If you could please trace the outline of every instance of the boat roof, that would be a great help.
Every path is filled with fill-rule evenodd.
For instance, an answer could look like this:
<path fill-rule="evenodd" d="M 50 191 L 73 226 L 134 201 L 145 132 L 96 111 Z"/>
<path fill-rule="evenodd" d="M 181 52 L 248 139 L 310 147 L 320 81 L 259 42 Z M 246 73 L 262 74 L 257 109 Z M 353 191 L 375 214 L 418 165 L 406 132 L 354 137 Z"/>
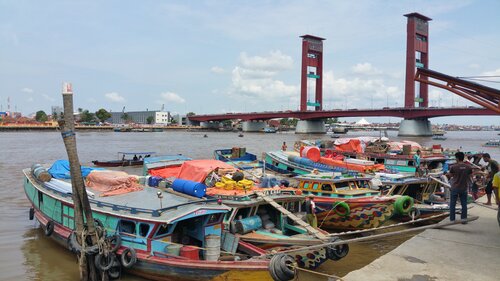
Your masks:
<path fill-rule="evenodd" d="M 331 182 L 336 182 L 357 181 L 362 181 L 360 180 L 368 181 L 372 179 L 372 177 L 363 176 L 361 177 L 353 176 L 355 177 L 335 176 L 334 174 L 330 173 L 322 173 L 318 174 L 310 174 L 302 175 L 294 177 L 296 179 L 306 181 L 310 181 Z"/>
<path fill-rule="evenodd" d="M 131 155 L 143 155 L 154 154 L 157 152 L 118 152 L 118 154 Z"/>
<path fill-rule="evenodd" d="M 224 213 L 229 212 L 230 208 L 217 202 L 217 200 L 211 200 L 194 198 L 189 196 L 183 196 L 168 192 L 155 188 L 144 186 L 141 190 L 118 195 L 100 197 L 101 192 L 88 188 L 95 196 L 89 199 L 92 209 L 118 216 L 161 222 L 169 224 L 189 218 L 214 213 Z M 65 181 L 69 189 L 63 190 L 59 189 L 55 189 L 46 184 L 41 183 L 33 177 L 29 168 L 23 170 L 23 172 L 31 183 L 37 188 L 63 202 L 72 203 L 71 184 L 69 181 Z M 163 198 L 157 197 L 159 192 Z"/>

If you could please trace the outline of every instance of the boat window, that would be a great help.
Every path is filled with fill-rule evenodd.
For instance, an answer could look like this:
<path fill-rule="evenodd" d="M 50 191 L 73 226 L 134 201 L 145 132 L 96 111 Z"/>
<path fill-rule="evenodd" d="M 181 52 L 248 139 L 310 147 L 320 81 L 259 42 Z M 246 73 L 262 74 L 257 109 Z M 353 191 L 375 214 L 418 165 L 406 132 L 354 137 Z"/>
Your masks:
<path fill-rule="evenodd" d="M 155 235 L 155 237 L 158 237 L 163 236 L 169 233 L 170 233 L 171 227 L 168 227 L 172 225 L 165 224 L 161 224 L 158 229 Z"/>
<path fill-rule="evenodd" d="M 240 219 L 248 217 L 250 214 L 251 208 L 249 207 L 245 208 L 242 208 L 237 211 L 235 218 L 236 220 L 240 220 Z"/>
<path fill-rule="evenodd" d="M 313 186 L 313 187 L 314 190 L 318 189 L 319 184 L 318 183 L 314 183 Z"/>
<path fill-rule="evenodd" d="M 135 234 L 135 222 L 123 220 L 121 220 L 118 225 L 118 229 L 120 233 L 129 234 Z"/>
<path fill-rule="evenodd" d="M 321 188 L 323 192 L 324 191 L 331 191 L 333 190 L 331 184 L 323 184 Z"/>
<path fill-rule="evenodd" d="M 304 183 L 303 186 L 304 189 L 308 189 L 309 187 L 309 183 Z"/>
<path fill-rule="evenodd" d="M 335 186 L 337 190 L 348 190 L 349 188 L 349 183 L 347 182 L 339 182 L 335 183 Z"/>
<path fill-rule="evenodd" d="M 222 218 L 222 214 L 211 214 L 208 219 L 207 225 L 208 224 L 212 224 L 219 223 L 220 221 L 221 216 Z M 230 214 L 229 212 L 228 214 Z"/>
<path fill-rule="evenodd" d="M 356 183 L 354 182 L 350 182 L 348 183 L 350 188 L 353 189 L 357 189 Z"/>
<path fill-rule="evenodd" d="M 150 225 L 145 223 L 140 223 L 139 226 L 139 235 L 143 237 L 146 237 L 148 234 L 150 230 Z"/>

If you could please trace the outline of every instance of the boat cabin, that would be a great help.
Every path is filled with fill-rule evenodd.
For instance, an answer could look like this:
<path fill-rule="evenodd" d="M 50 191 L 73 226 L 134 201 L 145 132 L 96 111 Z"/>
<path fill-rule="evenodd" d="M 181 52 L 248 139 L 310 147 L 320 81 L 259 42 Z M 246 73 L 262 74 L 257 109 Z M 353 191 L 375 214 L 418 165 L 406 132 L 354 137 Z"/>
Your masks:
<path fill-rule="evenodd" d="M 333 177 L 331 175 L 307 175 L 295 177 L 299 182 L 298 188 L 305 194 L 324 197 L 339 198 L 351 198 L 371 196 L 375 196 L 380 195 L 378 191 L 371 188 L 370 178 L 364 177 Z"/>

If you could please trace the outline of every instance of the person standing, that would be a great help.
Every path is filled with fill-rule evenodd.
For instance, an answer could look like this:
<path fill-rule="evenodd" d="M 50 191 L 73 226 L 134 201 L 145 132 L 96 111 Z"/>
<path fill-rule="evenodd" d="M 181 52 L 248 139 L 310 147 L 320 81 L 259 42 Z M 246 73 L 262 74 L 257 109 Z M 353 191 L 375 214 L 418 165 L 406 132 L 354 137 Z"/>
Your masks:
<path fill-rule="evenodd" d="M 486 193 L 487 199 L 486 205 L 491 205 L 491 199 L 493 190 L 492 185 L 493 178 L 495 174 L 499 172 L 499 166 L 498 162 L 490 158 L 492 157 L 487 153 L 486 153 L 484 154 L 483 155 L 483 161 L 487 163 L 485 167 L 484 167 L 486 170 L 488 174 L 487 173 L 486 180 L 487 184 L 485 189 Z"/>
<path fill-rule="evenodd" d="M 468 164 L 463 161 L 465 156 L 463 152 L 456 152 L 455 156 L 457 163 L 451 166 L 449 172 L 451 188 L 450 193 L 450 221 L 455 221 L 456 202 L 458 198 L 460 199 L 461 209 L 461 215 L 462 223 L 466 225 L 467 211 L 467 203 L 468 189 L 470 181 L 470 178 L 473 172 L 472 167 Z"/>
<path fill-rule="evenodd" d="M 284 143 L 283 141 L 282 148 L 281 147 L 282 151 L 286 151 L 287 150 L 287 146 L 285 141 Z"/>
<path fill-rule="evenodd" d="M 306 204 L 305 202 L 306 210 L 306 217 L 307 221 L 313 228 L 317 228 L 317 219 L 315 211 L 315 207 L 314 196 L 310 195 L 306 198 Z"/>
<path fill-rule="evenodd" d="M 421 151 L 419 150 L 417 150 L 413 157 L 414 159 L 416 169 L 416 173 L 415 176 L 420 177 L 422 175 L 422 171 L 420 166 L 421 162 Z"/>

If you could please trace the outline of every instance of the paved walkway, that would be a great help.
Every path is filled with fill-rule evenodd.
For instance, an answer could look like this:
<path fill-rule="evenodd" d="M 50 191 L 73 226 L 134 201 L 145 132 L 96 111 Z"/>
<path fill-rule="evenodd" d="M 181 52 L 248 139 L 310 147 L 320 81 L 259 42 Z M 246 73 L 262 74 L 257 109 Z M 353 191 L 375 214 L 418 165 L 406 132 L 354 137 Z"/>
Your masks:
<path fill-rule="evenodd" d="M 479 280 L 483 281 L 492 280 L 500 280 L 500 228 L 497 221 L 497 211 L 478 204 L 473 204 L 473 208 L 469 209 L 469 216 L 479 216 L 479 219 L 466 225 L 459 224 L 440 229 L 429 229 L 419 234 L 407 241 L 391 252 L 379 258 L 370 264 L 345 276 L 343 280 L 347 281 L 368 280 L 428 281 L 441 280 L 459 281 Z M 479 199 L 480 202 L 486 202 L 485 197 Z"/>

